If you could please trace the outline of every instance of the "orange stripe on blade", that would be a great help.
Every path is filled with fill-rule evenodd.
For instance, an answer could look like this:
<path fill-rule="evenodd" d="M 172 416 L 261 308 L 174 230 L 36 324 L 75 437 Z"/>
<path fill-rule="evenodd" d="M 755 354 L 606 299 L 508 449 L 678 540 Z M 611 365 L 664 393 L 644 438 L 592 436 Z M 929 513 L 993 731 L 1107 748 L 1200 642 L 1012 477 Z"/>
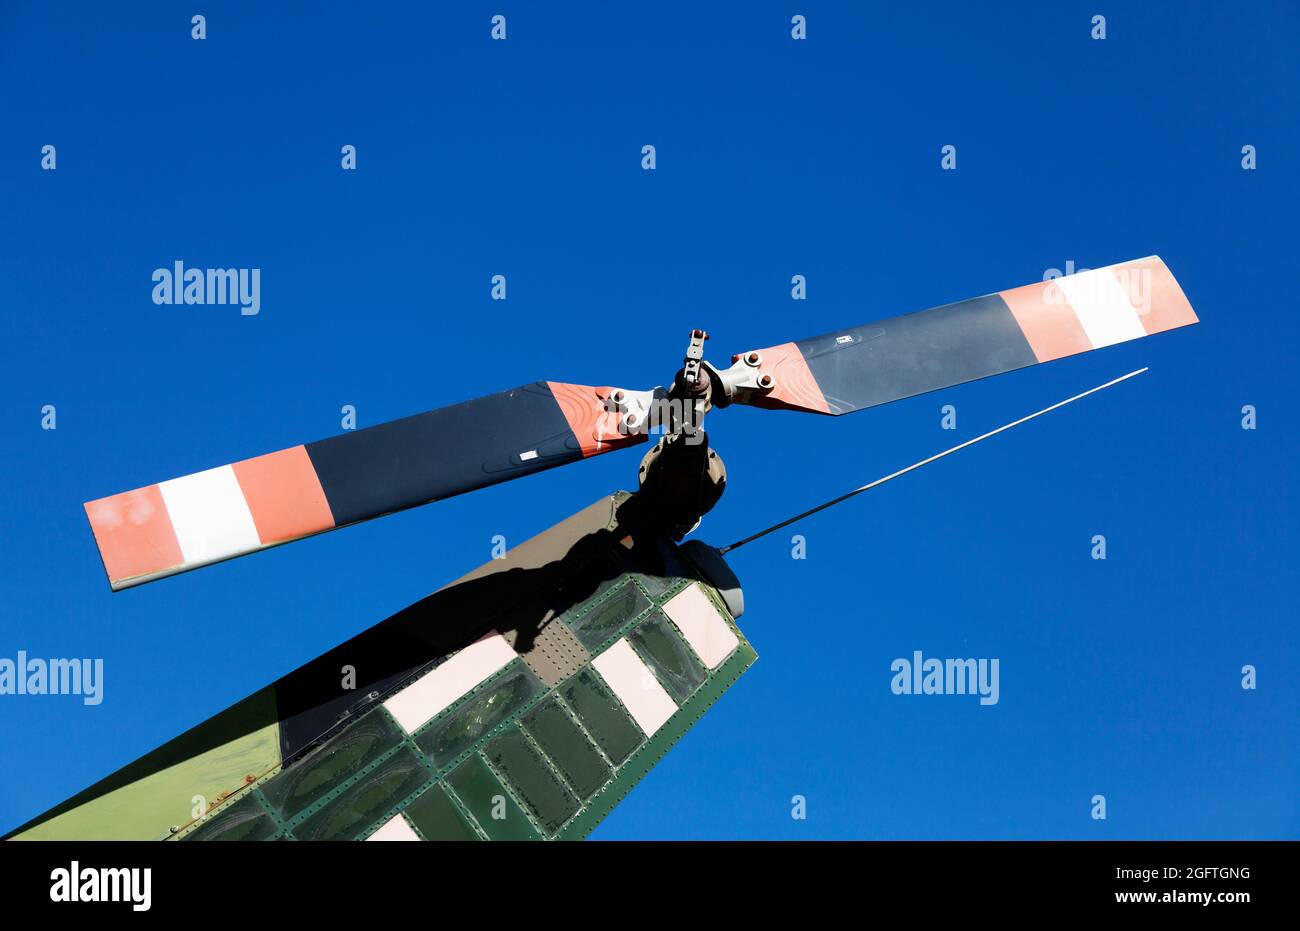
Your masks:
<path fill-rule="evenodd" d="M 605 401 L 615 389 L 608 387 L 598 387 L 552 382 L 546 383 L 579 445 L 584 458 L 644 441 L 647 437 L 644 433 L 623 434 L 619 429 L 620 417 L 618 411 L 607 409 Z"/>
<path fill-rule="evenodd" d="M 122 582 L 138 577 L 158 573 L 183 564 L 184 558 L 159 486 L 154 485 L 91 501 L 84 505 L 111 584 L 115 589 Z"/>
<path fill-rule="evenodd" d="M 831 414 L 830 405 L 797 344 L 792 342 L 760 350 L 761 359 L 759 367 L 761 373 L 771 375 L 775 386 L 765 395 L 757 395 L 751 403 L 755 406 L 772 409 L 789 409 Z M 732 362 L 739 360 L 742 355 L 733 356 Z"/>
<path fill-rule="evenodd" d="M 235 463 L 232 467 L 249 508 L 261 542 L 265 544 L 288 541 L 333 528 L 335 521 L 317 474 L 305 447 L 302 445 Z"/>
<path fill-rule="evenodd" d="M 1040 363 L 1091 350 L 1093 346 L 1063 292 L 1054 282 L 1049 280 L 998 293 L 1007 305 L 1034 353 Z"/>
<path fill-rule="evenodd" d="M 1132 304 L 1145 331 L 1149 335 L 1200 322 L 1174 275 L 1157 255 L 1109 267 Z"/>

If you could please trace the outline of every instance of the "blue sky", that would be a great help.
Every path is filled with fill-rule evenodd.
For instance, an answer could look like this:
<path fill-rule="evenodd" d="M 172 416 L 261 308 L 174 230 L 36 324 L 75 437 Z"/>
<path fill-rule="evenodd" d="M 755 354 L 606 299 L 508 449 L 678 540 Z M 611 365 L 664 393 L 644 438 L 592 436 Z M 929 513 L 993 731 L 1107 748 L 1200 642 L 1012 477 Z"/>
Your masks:
<path fill-rule="evenodd" d="M 1300 386 L 1293 279 L 1297 198 L 1297 11 L 1289 4 L 1110 3 L 813 4 L 491 5 L 255 4 L 5 5 L 0 11 L 0 170 L 4 483 L 0 487 L 0 654 L 104 657 L 105 701 L 90 709 L 73 697 L 0 697 L 5 754 L 0 830 L 7 830 L 488 558 L 493 534 L 517 543 L 605 493 L 635 483 L 636 454 L 616 454 L 111 596 L 81 502 L 338 432 L 341 405 L 355 404 L 361 426 L 540 379 L 643 388 L 671 379 L 690 327 L 709 329 L 711 359 L 1039 280 L 1047 268 L 1095 267 L 1155 253 L 1170 264 L 1202 325 L 838 419 L 741 409 L 715 415 L 710 436 L 730 467 L 729 491 L 698 534 L 719 545 L 998 424 L 1146 364 L 1150 373 L 806 521 L 807 559 L 794 561 L 787 533 L 736 552 L 758 663 L 593 835 L 602 838 L 1288 838 L 1300 835 L 1296 431 L 1285 410 Z M 1000 658 L 1001 701 L 891 695 L 889 663 L 918 649 L 927 656 Z M 152 304 L 150 273 L 174 262 L 262 269 L 262 310 Z M 508 16 L 508 40 L 489 40 L 491 14 Z M 957 406 L 958 431 L 940 430 L 940 405 Z M 958 170 L 940 171 L 940 146 L 957 146 Z M 191 13 L 207 15 L 208 39 L 190 39 Z M 807 276 L 808 300 L 790 301 L 791 275 Z M 508 301 L 489 300 L 494 274 L 508 276 Z M 342 145 L 357 146 L 358 171 L 339 169 Z M 808 17 L 808 40 L 789 38 L 793 13 Z M 57 145 L 57 171 L 39 170 L 44 144 Z M 657 146 L 658 169 L 640 170 L 642 145 Z M 1090 559 L 1092 535 L 1107 536 L 1108 559 Z M 1258 667 L 1258 689 L 1240 688 L 1242 665 Z M 1106 40 L 1089 38 L 1095 12 L 1107 15 Z M 1090 818 L 1092 795 L 1107 796 L 1107 820 Z M 1258 430 L 1240 428 L 1245 404 L 1257 406 Z M 791 796 L 807 798 L 807 820 L 790 818 Z M 57 430 L 40 429 L 45 404 L 57 407 Z M 1245 144 L 1258 150 L 1258 170 L 1240 168 Z"/>

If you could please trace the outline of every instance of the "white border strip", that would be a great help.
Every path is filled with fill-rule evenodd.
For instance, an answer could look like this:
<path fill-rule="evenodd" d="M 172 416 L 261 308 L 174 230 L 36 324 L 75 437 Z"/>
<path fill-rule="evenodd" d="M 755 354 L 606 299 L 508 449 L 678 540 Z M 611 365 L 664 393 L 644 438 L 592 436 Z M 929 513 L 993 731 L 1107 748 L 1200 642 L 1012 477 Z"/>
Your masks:
<path fill-rule="evenodd" d="M 419 837 L 400 812 L 370 835 L 366 840 L 371 841 L 421 841 Z"/>
<path fill-rule="evenodd" d="M 516 658 L 517 654 L 501 634 L 493 631 L 476 642 L 467 646 L 437 667 L 384 702 L 384 706 L 408 733 L 412 733 Z"/>
<path fill-rule="evenodd" d="M 651 736 L 677 711 L 677 706 L 651 671 L 634 651 L 627 639 L 623 637 L 590 662 L 608 684 L 647 736 Z"/>
<path fill-rule="evenodd" d="M 159 483 L 159 488 L 186 565 L 208 563 L 255 550 L 262 546 L 252 515 L 232 467 L 227 465 Z"/>
<path fill-rule="evenodd" d="M 739 646 L 739 641 L 730 627 L 722 618 L 714 605 L 695 582 L 665 603 L 663 610 L 681 632 L 694 651 L 710 670 L 716 669 Z"/>
<path fill-rule="evenodd" d="M 1061 289 L 1094 348 L 1099 348 L 1146 336 L 1146 331 L 1132 303 L 1110 267 L 1062 277 L 1054 280 Z"/>

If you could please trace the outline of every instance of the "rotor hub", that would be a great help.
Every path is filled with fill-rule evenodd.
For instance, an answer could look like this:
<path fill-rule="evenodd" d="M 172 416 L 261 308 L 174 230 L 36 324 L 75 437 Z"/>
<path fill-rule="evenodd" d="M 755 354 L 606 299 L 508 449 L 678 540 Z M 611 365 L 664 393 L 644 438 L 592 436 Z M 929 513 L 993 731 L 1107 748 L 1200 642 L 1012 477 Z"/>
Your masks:
<path fill-rule="evenodd" d="M 643 458 L 639 471 L 640 491 L 649 505 L 648 517 L 675 540 L 680 540 L 698 525 L 703 515 L 714 507 L 722 495 L 726 484 L 726 469 L 722 458 L 708 444 L 706 435 L 700 430 L 693 433 L 666 434 L 658 440 Z"/>

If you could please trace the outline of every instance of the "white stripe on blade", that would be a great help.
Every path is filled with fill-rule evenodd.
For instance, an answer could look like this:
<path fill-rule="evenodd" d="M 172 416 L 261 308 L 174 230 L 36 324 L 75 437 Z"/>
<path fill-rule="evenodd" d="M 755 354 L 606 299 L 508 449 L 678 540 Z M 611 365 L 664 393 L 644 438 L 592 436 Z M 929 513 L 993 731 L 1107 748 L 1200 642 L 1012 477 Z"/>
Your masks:
<path fill-rule="evenodd" d="M 187 565 L 208 563 L 261 548 L 261 541 L 244 495 L 232 467 L 228 465 L 159 483 L 159 488 L 183 556 Z"/>
<path fill-rule="evenodd" d="M 1143 337 L 1147 334 L 1128 296 L 1111 270 L 1105 268 L 1057 278 L 1055 282 L 1064 294 L 1094 348 L 1098 348 L 1129 340 Z"/>
<path fill-rule="evenodd" d="M 467 646 L 437 667 L 386 701 L 384 705 L 397 721 L 408 733 L 412 733 L 514 659 L 518 655 L 502 635 L 493 631 L 478 641 Z"/>
<path fill-rule="evenodd" d="M 625 706 L 647 736 L 652 736 L 677 710 L 676 704 L 624 637 L 617 641 L 591 663 Z"/>
<path fill-rule="evenodd" d="M 663 610 L 679 629 L 695 652 L 710 670 L 717 668 L 740 643 L 728 624 L 722 618 L 713 604 L 697 584 L 693 584 L 665 603 Z"/>
<path fill-rule="evenodd" d="M 406 821 L 400 812 L 367 838 L 367 841 L 420 841 L 419 837 L 413 829 Z"/>

